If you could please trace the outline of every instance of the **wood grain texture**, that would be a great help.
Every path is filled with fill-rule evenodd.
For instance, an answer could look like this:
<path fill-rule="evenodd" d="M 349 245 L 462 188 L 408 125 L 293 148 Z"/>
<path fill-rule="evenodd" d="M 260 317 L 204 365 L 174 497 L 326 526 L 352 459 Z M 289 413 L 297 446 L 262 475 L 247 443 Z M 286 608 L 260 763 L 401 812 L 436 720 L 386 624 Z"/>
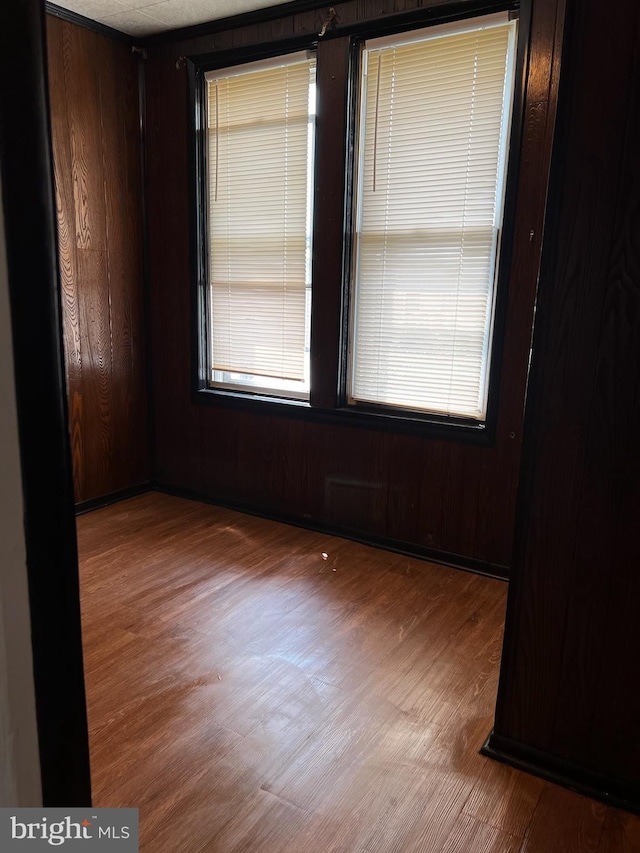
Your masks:
<path fill-rule="evenodd" d="M 640 746 L 637 729 L 640 712 L 639 641 L 636 628 L 639 587 L 636 536 L 640 514 L 640 448 L 637 437 L 640 378 L 640 273 L 639 214 L 640 78 L 637 60 L 640 43 L 640 9 L 632 1 L 617 9 L 627 23 L 621 30 L 597 2 L 570 3 L 550 204 L 539 295 L 521 489 L 515 573 L 510 596 L 503 669 L 495 733 L 600 774 L 625 787 L 640 803 Z"/>
<path fill-rule="evenodd" d="M 142 853 L 257 853 L 463 853 L 474 851 L 546 853 L 636 851 L 640 842 L 640 820 L 488 760 L 477 752 L 490 723 L 495 697 L 506 587 L 503 583 L 320 534 L 157 493 L 149 493 L 78 518 L 85 655 L 95 806 L 139 807 Z"/>
<path fill-rule="evenodd" d="M 205 443 L 200 431 L 200 420 L 206 421 L 206 414 L 190 406 L 190 332 L 188 271 L 189 267 L 189 239 L 186 74 L 183 62 L 178 69 L 168 49 L 164 48 L 149 53 L 147 65 L 147 182 L 146 203 L 149 238 L 149 269 L 151 298 L 151 343 L 154 407 L 153 417 L 156 443 L 156 480 L 184 487 L 191 483 L 200 483 L 206 470 L 212 470 L 205 453 L 196 453 Z M 216 441 L 223 430 L 214 426 L 207 443 L 212 447 L 213 465 L 217 460 Z M 166 446 L 178 449 L 176 454 L 161 452 Z M 155 235 L 160 236 L 165 245 L 156 244 Z"/>
<path fill-rule="evenodd" d="M 563 789 L 548 787 L 543 791 L 521 849 L 523 853 L 529 853 L 533 850 L 546 850 L 550 853 L 597 853 L 602 835 L 603 826 L 607 811 L 606 807 L 589 799 Z"/>
<path fill-rule="evenodd" d="M 344 236 L 344 196 L 346 184 L 347 128 L 347 84 L 349 77 L 350 39 L 346 37 L 318 44 L 317 54 L 317 77 L 319 91 L 326 93 L 318 102 L 316 124 L 313 249 L 311 331 L 311 401 L 313 405 L 333 407 L 338 384 L 338 357 L 340 350 L 340 329 L 342 294 Z M 336 122 L 329 119 L 334 109 L 342 119 Z"/>
<path fill-rule="evenodd" d="M 127 46 L 52 16 L 47 19 L 52 137 L 55 169 L 60 273 L 63 293 L 62 308 L 76 502 L 90 500 L 149 480 L 147 397 L 145 373 L 145 347 L 142 300 L 142 252 L 140 150 L 136 61 Z"/>
<path fill-rule="evenodd" d="M 7 573 L 5 553 L 20 572 L 19 586 L 3 583 L 2 634 L 21 645 L 22 654 L 2 654 L 2 706 L 9 690 L 19 712 L 1 743 L 4 803 L 26 802 L 47 807 L 91 806 L 88 733 L 83 672 L 78 569 L 68 418 L 64 401 L 65 389 L 60 316 L 62 293 L 57 266 L 56 212 L 70 182 L 56 200 L 53 190 L 54 174 L 51 153 L 46 64 L 44 4 L 35 1 L 0 6 L 0 182 L 2 186 L 2 323 L 5 330 L 3 371 L 9 381 L 7 391 L 2 394 L 3 422 L 10 416 L 18 430 L 19 448 L 11 446 L 2 429 L 3 483 L 17 465 L 20 488 L 11 511 L 18 528 L 2 542 L 2 575 Z M 9 758 L 15 752 L 26 764 L 13 772 Z M 65 221 L 66 246 L 73 245 L 69 220 Z M 13 599 L 15 594 L 28 605 L 28 614 Z M 37 724 L 37 739 L 33 740 L 33 711 Z M 66 280 L 65 300 L 73 297 Z M 14 696 L 13 680 L 22 682 Z"/>
<path fill-rule="evenodd" d="M 463 558 L 475 558 L 504 572 L 510 563 L 524 401 L 553 125 L 562 0 L 534 0 L 529 75 L 526 85 L 522 158 L 512 275 L 509 291 L 505 361 L 501 382 L 497 434 L 494 446 L 483 448 L 413 436 L 309 423 L 290 418 L 198 406 L 191 399 L 191 328 L 189 295 L 188 128 L 186 72 L 181 57 L 234 47 L 246 47 L 288 35 L 319 32 L 328 15 L 329 6 L 258 25 L 247 26 L 150 48 L 147 68 L 149 177 L 147 202 L 151 258 L 152 330 L 156 475 L 160 483 L 307 522 L 336 525 L 360 535 L 378 535 Z M 320 137 L 318 147 L 318 216 L 312 337 L 324 381 L 315 387 L 316 401 L 330 406 L 336 395 L 338 298 L 341 272 L 344 173 L 343 164 L 344 129 L 341 123 L 334 134 Z M 338 28 L 420 8 L 421 1 L 349 2 L 335 4 Z M 345 72 L 346 37 L 320 43 L 317 73 L 341 91 Z M 318 118 L 320 134 L 324 131 L 322 105 Z"/>
<path fill-rule="evenodd" d="M 519 469 L 524 405 L 515 406 L 527 379 L 532 329 L 532 313 L 536 298 L 546 203 L 547 186 L 541 175 L 548 175 L 556 113 L 559 66 L 563 32 L 564 0 L 536 0 L 532 5 L 529 70 L 527 79 L 522 130 L 521 156 L 518 180 L 518 197 L 528 202 L 516 204 L 513 250 L 500 378 L 501 386 L 495 447 L 483 450 L 479 502 L 484 509 L 478 520 L 475 547 L 476 556 L 482 558 L 496 549 L 500 532 L 499 519 L 514 518 Z"/>
<path fill-rule="evenodd" d="M 604 824 L 598 853 L 636 853 L 640 848 L 640 840 L 636 835 L 638 818 L 632 815 L 613 809 L 608 809 Z"/>
<path fill-rule="evenodd" d="M 58 258 L 61 296 L 66 374 L 74 485 L 76 495 L 85 493 L 85 473 L 83 465 L 85 438 L 82 385 L 83 348 L 81 344 L 80 315 L 81 306 L 77 285 L 77 263 L 74 216 L 74 203 L 71 144 L 66 104 L 66 94 L 64 89 L 56 94 L 50 90 L 50 116 L 52 141 L 55 140 L 55 155 L 53 159 L 55 186 L 58 240 Z M 49 80 L 65 80 L 65 51 L 61 28 L 56 29 L 56 24 L 49 23 L 48 54 Z"/>
<path fill-rule="evenodd" d="M 532 776 L 524 776 L 520 771 L 496 762 L 490 762 L 485 767 L 482 775 L 465 805 L 464 812 L 481 821 L 512 835 L 523 837 L 530 823 L 545 785 L 544 781 Z"/>
<path fill-rule="evenodd" d="M 441 850 L 453 853 L 467 853 L 467 851 L 474 851 L 474 853 L 516 853 L 520 848 L 520 839 L 509 835 L 491 826 L 486 825 L 467 816 L 461 816 L 457 820 L 451 833 Z"/>

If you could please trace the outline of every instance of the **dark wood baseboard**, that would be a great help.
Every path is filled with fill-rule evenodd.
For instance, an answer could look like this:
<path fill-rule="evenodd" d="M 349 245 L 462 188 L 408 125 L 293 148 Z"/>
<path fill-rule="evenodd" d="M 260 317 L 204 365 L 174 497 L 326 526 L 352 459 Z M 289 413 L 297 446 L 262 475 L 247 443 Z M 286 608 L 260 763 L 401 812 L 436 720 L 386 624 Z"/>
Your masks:
<path fill-rule="evenodd" d="M 153 490 L 190 500 L 202 502 L 231 509 L 251 515 L 261 517 L 302 528 L 337 536 L 371 546 L 448 566 L 499 580 L 509 580 L 509 567 L 421 546 L 388 537 L 369 534 L 350 528 L 308 519 L 301 519 L 295 516 L 277 512 L 264 507 L 246 504 L 242 502 L 232 501 L 220 496 L 211 496 L 164 483 L 148 482 L 76 504 L 76 515 L 80 515 Z"/>
<path fill-rule="evenodd" d="M 340 537 L 374 547 L 425 560 L 499 580 L 509 580 L 509 567 L 421 546 L 388 537 L 370 534 L 350 528 L 278 512 L 262 506 L 257 506 L 229 500 L 222 496 L 212 496 L 173 486 L 169 484 L 156 482 L 151 486 L 155 490 L 178 497 L 224 507 L 233 510 L 310 530 Z"/>
<path fill-rule="evenodd" d="M 147 492 L 153 490 L 154 486 L 149 482 L 148 482 L 117 491 L 106 495 L 76 503 L 75 508 L 77 515 L 92 511 Z"/>
<path fill-rule="evenodd" d="M 606 804 L 636 814 L 640 814 L 640 786 L 620 781 L 597 772 L 496 734 L 492 730 L 481 750 L 481 754 Z"/>

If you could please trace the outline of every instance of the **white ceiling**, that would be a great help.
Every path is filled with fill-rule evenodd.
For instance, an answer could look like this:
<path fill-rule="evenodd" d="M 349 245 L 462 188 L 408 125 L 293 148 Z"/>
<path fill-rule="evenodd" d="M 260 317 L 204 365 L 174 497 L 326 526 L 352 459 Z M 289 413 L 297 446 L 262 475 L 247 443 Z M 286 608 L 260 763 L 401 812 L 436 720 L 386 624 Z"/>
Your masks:
<path fill-rule="evenodd" d="M 142 37 L 165 31 L 202 23 L 278 4 L 285 0 L 55 0 L 55 4 L 130 35 Z"/>

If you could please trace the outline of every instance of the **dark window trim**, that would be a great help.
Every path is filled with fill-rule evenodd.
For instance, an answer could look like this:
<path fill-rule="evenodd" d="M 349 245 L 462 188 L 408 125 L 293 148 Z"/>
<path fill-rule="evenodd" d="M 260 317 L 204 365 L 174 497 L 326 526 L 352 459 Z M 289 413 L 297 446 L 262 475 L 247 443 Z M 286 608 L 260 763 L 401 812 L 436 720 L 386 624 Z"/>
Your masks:
<path fill-rule="evenodd" d="M 463 13 L 452 15 L 447 20 L 462 20 L 498 12 L 515 12 L 519 19 L 514 90 L 505 193 L 502 235 L 498 255 L 498 273 L 495 285 L 495 302 L 491 353 L 488 366 L 487 409 L 485 420 L 481 422 L 463 418 L 452 418 L 433 414 L 408 416 L 430 423 L 435 422 L 448 427 L 453 423 L 471 428 L 486 430 L 487 441 L 492 443 L 495 432 L 498 409 L 503 347 L 506 328 L 506 319 L 517 197 L 526 74 L 526 53 L 528 48 L 531 0 L 523 0 L 520 8 L 515 3 L 495 3 L 488 8 L 485 2 L 481 13 L 471 13 L 466 7 Z M 355 137 L 358 125 L 359 101 L 357 88 L 359 84 L 356 63 L 353 61 L 350 84 L 353 90 L 349 100 L 348 163 L 348 196 L 345 200 L 345 251 L 343 281 L 342 337 L 340 351 L 339 404 L 350 411 L 384 413 L 390 417 L 406 417 L 394 408 L 359 402 L 348 404 L 347 399 L 349 358 L 348 353 L 350 318 L 350 282 L 353 266 L 353 176 L 355 172 Z M 389 27 L 389 20 L 384 20 L 374 29 L 367 23 L 352 43 L 353 57 L 357 56 L 367 39 L 404 32 L 419 28 L 414 26 Z"/>
<path fill-rule="evenodd" d="M 451 440 L 464 444 L 486 445 L 490 443 L 486 426 L 469 419 L 453 418 L 428 419 L 424 417 L 413 417 L 411 412 L 397 412 L 389 407 L 368 408 L 344 407 L 327 408 L 320 406 L 311 406 L 308 402 L 224 389 L 201 388 L 192 395 L 192 400 L 195 404 L 262 415 L 336 426 L 349 427 L 379 431 L 423 436 L 427 435 L 434 440 Z"/>
<path fill-rule="evenodd" d="M 501 12 L 518 11 L 522 5 L 521 0 L 477 0 L 470 2 L 460 1 L 444 5 L 420 7 L 409 11 L 390 14 L 380 18 L 341 25 L 337 24 L 327 33 L 325 38 L 333 38 L 348 35 L 360 41 L 397 34 L 441 24 L 449 23 Z"/>
<path fill-rule="evenodd" d="M 207 296 L 208 272 L 206 235 L 208 231 L 206 200 L 208 196 L 206 168 L 206 103 L 204 95 L 204 76 L 207 71 L 240 65 L 275 56 L 285 56 L 305 49 L 312 50 L 317 46 L 317 39 L 306 34 L 302 37 L 297 37 L 247 50 L 232 49 L 190 57 L 187 61 L 189 124 L 189 160 L 191 292 L 192 395 L 199 402 L 202 394 L 217 396 L 226 393 L 226 389 L 214 389 L 209 386 L 208 375 L 208 351 Z M 254 404 L 263 399 L 288 406 L 299 401 L 243 392 L 233 392 L 241 396 L 246 395 Z"/>
<path fill-rule="evenodd" d="M 207 260 L 205 234 L 207 229 L 204 76 L 204 72 L 318 47 L 319 35 L 308 33 L 246 47 L 220 50 L 189 57 L 187 63 L 189 116 L 191 293 L 192 331 L 192 400 L 195 404 L 234 409 L 330 424 L 420 435 L 434 439 L 485 445 L 494 444 L 499 397 L 517 197 L 531 9 L 531 0 L 500 2 L 482 0 L 475 3 L 461 2 L 390 15 L 385 18 L 333 27 L 321 41 L 348 36 L 350 40 L 350 57 L 346 151 L 346 187 L 343 200 L 344 243 L 342 249 L 342 306 L 339 318 L 338 379 L 333 406 L 316 406 L 309 402 L 256 393 L 209 387 L 208 381 L 208 335 L 206 317 Z M 349 310 L 349 284 L 352 248 L 351 230 L 355 132 L 358 102 L 356 57 L 365 39 L 498 12 L 518 10 L 519 17 L 516 74 L 505 198 L 504 219 L 500 251 L 486 417 L 485 421 L 399 409 L 394 407 L 362 403 L 346 405 L 346 382 Z"/>
<path fill-rule="evenodd" d="M 318 38 L 316 34 L 304 33 L 296 36 L 292 36 L 282 40 L 271 41 L 241 48 L 228 48 L 188 57 L 187 62 L 188 66 L 192 66 L 200 83 L 206 71 L 229 68 L 273 57 L 284 56 L 307 49 L 315 49 L 318 44 Z M 202 97 L 202 90 L 198 94 Z"/>
<path fill-rule="evenodd" d="M 518 38 L 516 53 L 516 69 L 514 85 L 514 96 L 504 201 L 503 225 L 499 252 L 492 348 L 489 364 L 489 375 L 486 422 L 494 435 L 497 424 L 507 320 L 507 312 L 512 275 L 513 253 L 515 238 L 515 225 L 518 203 L 519 180 L 525 111 L 525 105 L 532 8 L 532 0 L 520 0 Z"/>
<path fill-rule="evenodd" d="M 349 368 L 349 342 L 351 307 L 351 280 L 353 269 L 354 225 L 355 202 L 354 183 L 356 165 L 357 139 L 359 121 L 361 56 L 366 37 L 360 36 L 352 39 L 350 52 L 349 85 L 347 108 L 347 130 L 346 189 L 344 203 L 344 248 L 342 282 L 342 303 L 339 350 L 338 402 L 341 407 L 352 409 L 356 408 L 347 405 L 347 388 Z"/>
<path fill-rule="evenodd" d="M 327 6 L 327 0 L 291 0 L 287 2 L 202 23 L 161 32 L 145 37 L 142 41 L 144 46 L 155 47 L 208 36 L 242 27 L 262 24 L 287 17 L 321 9 Z"/>
<path fill-rule="evenodd" d="M 344 0 L 336 3 L 337 19 L 325 35 L 325 39 L 338 36 L 361 34 L 372 28 L 378 32 L 388 26 L 392 31 L 399 31 L 399 26 L 405 25 L 408 30 L 444 20 L 455 20 L 456 15 L 463 18 L 499 10 L 497 0 L 462 0 L 387 14 L 380 10 L 382 17 L 376 18 L 374 11 L 371 18 L 340 25 L 339 20 Z M 328 0 L 290 0 L 288 2 L 184 27 L 161 32 L 138 39 L 144 47 L 153 47 L 189 41 L 250 26 L 254 26 L 284 19 L 291 16 L 329 8 Z M 518 9 L 518 0 L 501 3 L 501 9 Z"/>

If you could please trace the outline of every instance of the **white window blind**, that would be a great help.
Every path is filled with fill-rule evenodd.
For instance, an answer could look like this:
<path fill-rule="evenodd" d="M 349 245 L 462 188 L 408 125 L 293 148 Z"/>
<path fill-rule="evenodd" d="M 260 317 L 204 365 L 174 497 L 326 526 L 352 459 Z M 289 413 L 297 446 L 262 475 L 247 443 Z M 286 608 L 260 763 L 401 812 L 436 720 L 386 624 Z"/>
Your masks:
<path fill-rule="evenodd" d="M 305 53 L 206 74 L 208 110 L 208 131 L 209 326 L 211 383 L 277 391 L 285 395 L 306 396 L 309 385 L 310 274 L 313 134 L 315 83 L 315 59 Z"/>
<path fill-rule="evenodd" d="M 502 14 L 433 29 L 408 42 L 399 37 L 367 43 L 363 58 L 356 222 L 355 281 L 352 304 L 350 400 L 363 401 L 480 419 L 485 417 L 497 252 L 501 223 L 514 71 L 516 23 Z"/>

